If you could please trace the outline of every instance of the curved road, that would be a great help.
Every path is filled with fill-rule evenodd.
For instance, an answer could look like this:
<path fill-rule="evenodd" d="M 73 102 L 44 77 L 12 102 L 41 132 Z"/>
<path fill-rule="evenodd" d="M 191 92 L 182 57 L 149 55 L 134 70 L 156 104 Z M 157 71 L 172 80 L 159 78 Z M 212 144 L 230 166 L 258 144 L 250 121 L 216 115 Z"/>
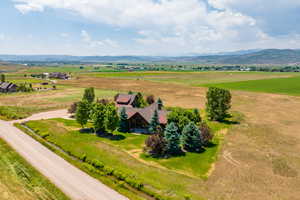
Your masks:
<path fill-rule="evenodd" d="M 54 118 L 68 118 L 67 110 L 58 110 L 60 111 L 55 111 L 37 114 L 27 119 L 11 122 L 0 121 L 0 137 L 4 139 L 9 144 L 24 158 L 34 167 L 45 176 L 73 200 L 129 200 L 125 197 L 78 169 L 36 141 L 29 136 L 13 126 L 13 122 L 18 122 L 30 120 L 34 120 Z"/>

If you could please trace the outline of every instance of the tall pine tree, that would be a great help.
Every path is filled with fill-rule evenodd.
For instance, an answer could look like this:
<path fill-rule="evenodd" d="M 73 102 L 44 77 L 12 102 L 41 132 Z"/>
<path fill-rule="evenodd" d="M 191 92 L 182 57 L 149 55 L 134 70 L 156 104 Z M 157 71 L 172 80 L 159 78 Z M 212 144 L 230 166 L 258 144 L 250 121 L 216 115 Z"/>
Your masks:
<path fill-rule="evenodd" d="M 177 126 L 172 122 L 166 126 L 166 128 L 164 132 L 164 138 L 166 142 L 166 150 L 167 154 L 172 155 L 177 155 L 181 153 L 182 152 L 180 146 L 180 134 L 179 134 Z"/>
<path fill-rule="evenodd" d="M 156 132 L 159 125 L 160 125 L 159 120 L 158 112 L 159 111 L 155 110 L 150 123 L 149 127 L 149 131 L 150 133 L 154 133 Z"/>
<path fill-rule="evenodd" d="M 183 147 L 186 151 L 195 152 L 199 152 L 201 149 L 202 145 L 201 134 L 198 127 L 192 122 L 191 122 L 186 126 L 185 126 L 182 132 L 182 143 Z"/>
<path fill-rule="evenodd" d="M 126 108 L 124 107 L 121 108 L 120 116 L 119 127 L 119 131 L 125 133 L 129 132 L 128 121 L 128 116 L 126 112 Z"/>

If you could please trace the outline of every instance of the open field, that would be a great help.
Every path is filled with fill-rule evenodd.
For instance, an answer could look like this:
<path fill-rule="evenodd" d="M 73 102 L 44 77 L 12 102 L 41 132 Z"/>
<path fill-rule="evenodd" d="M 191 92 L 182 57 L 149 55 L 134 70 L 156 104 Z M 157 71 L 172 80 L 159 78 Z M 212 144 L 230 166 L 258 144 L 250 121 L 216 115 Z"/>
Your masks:
<path fill-rule="evenodd" d="M 258 80 L 242 81 L 225 83 L 211 84 L 202 85 L 208 87 L 212 86 L 222 88 L 234 90 L 240 90 L 256 92 L 274 93 L 291 95 L 300 96 L 300 76 L 296 76 L 298 77 L 282 78 L 277 78 Z"/>
<path fill-rule="evenodd" d="M 2 119 L 5 118 L 4 113 L 7 113 L 6 118 L 11 119 L 15 119 L 27 117 L 32 114 L 44 111 L 67 108 L 74 102 L 81 100 L 83 94 L 84 88 L 73 88 L 61 86 L 58 86 L 56 90 L 25 93 L 4 94 L 0 94 L 0 117 L 2 114 Z M 117 92 L 109 90 L 95 90 L 96 98 L 112 98 Z"/>
<path fill-rule="evenodd" d="M 45 178 L 28 164 L 13 150 L 0 138 L 0 155 L 1 153 L 0 162 L 0 200 L 34 200 L 38 199 L 43 200 L 66 200 L 70 198 L 68 198 L 52 184 Z"/>
<path fill-rule="evenodd" d="M 109 72 L 105 73 L 101 73 L 83 74 L 79 76 L 99 77 L 106 78 L 117 78 L 122 79 L 141 80 L 152 81 L 156 82 L 169 83 L 182 84 L 186 85 L 197 86 L 202 84 L 217 83 L 240 81 L 250 80 L 267 79 L 281 77 L 286 77 L 295 76 L 297 73 L 285 73 L 251 72 Z"/>
<path fill-rule="evenodd" d="M 170 199 L 181 199 L 187 194 L 191 195 L 194 199 L 202 199 L 200 194 L 188 188 L 199 182 L 202 182 L 201 178 L 206 178 L 208 173 L 217 157 L 217 153 L 220 148 L 219 144 L 223 137 L 227 126 L 216 124 L 215 130 L 218 132 L 224 130 L 224 132 L 217 134 L 211 146 L 207 148 L 205 152 L 199 154 L 195 153 L 187 153 L 186 156 L 157 160 L 146 158 L 142 155 L 142 149 L 147 136 L 143 135 L 115 133 L 114 137 L 98 137 L 91 133 L 79 133 L 80 125 L 71 120 L 55 119 L 51 120 L 31 121 L 25 124 L 47 140 L 57 145 L 67 152 L 71 152 L 78 157 L 85 155 L 91 160 L 97 159 L 103 163 L 108 167 L 118 170 L 135 177 L 143 183 L 148 190 L 153 190 L 157 193 Z M 176 180 L 185 181 L 184 185 L 179 184 Z"/>

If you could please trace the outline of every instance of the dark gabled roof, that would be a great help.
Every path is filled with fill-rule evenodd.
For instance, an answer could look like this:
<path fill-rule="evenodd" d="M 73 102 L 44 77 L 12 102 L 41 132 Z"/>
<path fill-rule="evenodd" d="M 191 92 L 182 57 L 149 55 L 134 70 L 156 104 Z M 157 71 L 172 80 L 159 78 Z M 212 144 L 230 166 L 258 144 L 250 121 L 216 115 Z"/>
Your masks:
<path fill-rule="evenodd" d="M 126 112 L 128 116 L 128 120 L 129 119 L 135 115 L 137 113 L 139 113 L 150 125 L 150 123 L 156 109 L 158 112 L 159 120 L 160 124 L 167 124 L 167 116 L 168 112 L 165 110 L 159 110 L 158 108 L 158 104 L 156 103 L 154 103 L 149 106 L 144 108 L 138 108 L 126 107 Z"/>
<path fill-rule="evenodd" d="M 123 104 L 132 105 L 132 104 L 134 101 L 136 97 L 136 95 L 135 94 L 129 95 L 131 94 L 120 94 L 118 95 L 116 100 L 117 104 Z"/>
<path fill-rule="evenodd" d="M 4 82 L 0 83 L 0 88 L 4 90 L 7 90 L 16 86 L 15 84 L 7 82 Z"/>

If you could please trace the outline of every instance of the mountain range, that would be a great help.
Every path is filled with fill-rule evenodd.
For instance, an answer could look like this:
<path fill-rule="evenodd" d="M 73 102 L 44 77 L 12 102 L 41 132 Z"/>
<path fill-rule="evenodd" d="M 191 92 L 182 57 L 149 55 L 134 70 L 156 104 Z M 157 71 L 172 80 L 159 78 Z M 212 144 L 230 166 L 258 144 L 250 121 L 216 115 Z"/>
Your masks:
<path fill-rule="evenodd" d="M 265 49 L 263 50 L 246 50 L 235 52 L 229 52 L 219 53 L 212 55 L 201 55 L 179 56 L 175 57 L 159 56 L 80 56 L 58 55 L 0 55 L 0 61 L 8 62 L 21 63 L 41 62 L 54 63 L 68 62 L 77 63 L 85 63 L 108 62 L 124 62 L 128 63 L 132 62 L 137 63 L 154 63 L 158 62 L 171 63 L 188 63 L 211 64 L 300 64 L 300 50 L 296 49 Z"/>

